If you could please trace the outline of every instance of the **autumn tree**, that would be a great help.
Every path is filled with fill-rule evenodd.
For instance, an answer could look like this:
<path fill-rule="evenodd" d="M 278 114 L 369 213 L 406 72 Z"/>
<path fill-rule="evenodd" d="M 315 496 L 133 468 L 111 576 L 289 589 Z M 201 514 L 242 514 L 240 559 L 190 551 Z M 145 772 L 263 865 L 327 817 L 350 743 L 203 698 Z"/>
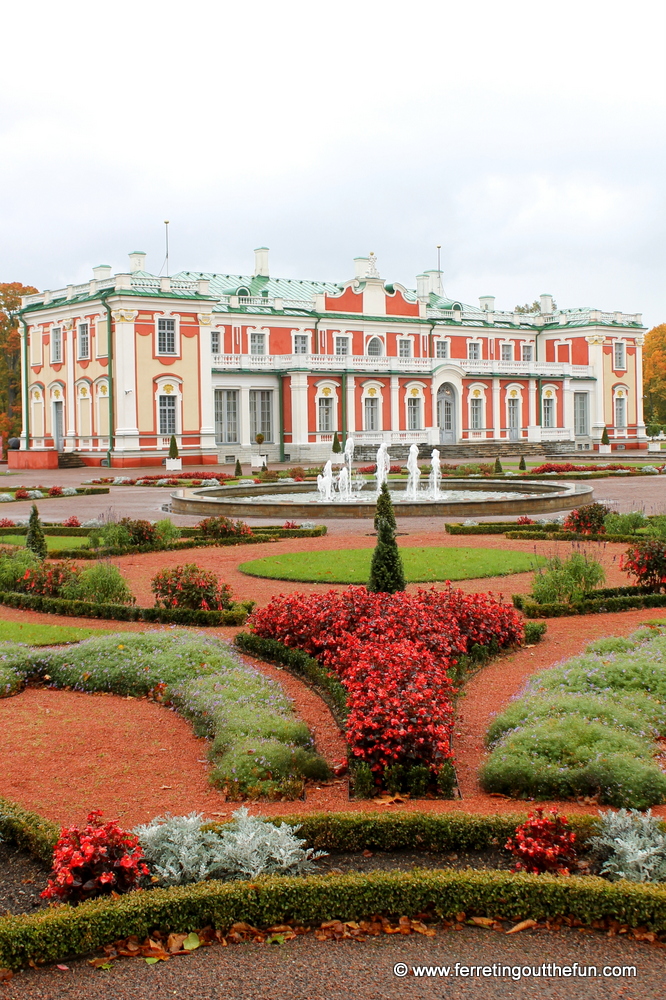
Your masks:
<path fill-rule="evenodd" d="M 643 352 L 644 364 L 644 392 L 646 399 L 646 417 L 648 422 L 666 423 L 666 323 L 662 323 L 649 331 L 646 336 Z"/>
<path fill-rule="evenodd" d="M 0 283 L 0 432 L 5 440 L 11 436 L 19 436 L 21 428 L 21 366 L 19 325 L 18 312 L 21 307 L 21 296 L 37 293 L 37 289 L 31 286 L 25 286 L 18 282 Z"/>

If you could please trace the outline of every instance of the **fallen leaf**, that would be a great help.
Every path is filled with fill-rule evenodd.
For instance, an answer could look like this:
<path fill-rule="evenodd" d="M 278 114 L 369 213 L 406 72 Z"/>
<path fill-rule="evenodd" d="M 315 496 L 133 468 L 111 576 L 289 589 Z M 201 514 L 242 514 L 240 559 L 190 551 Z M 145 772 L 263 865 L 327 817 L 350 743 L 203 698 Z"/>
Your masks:
<path fill-rule="evenodd" d="M 201 943 L 199 936 L 195 932 L 190 932 L 183 941 L 182 946 L 184 950 L 188 951 L 192 951 L 200 947 Z"/>
<path fill-rule="evenodd" d="M 145 963 L 150 965 L 155 964 L 160 960 L 158 957 L 147 957 L 144 959 Z"/>
<path fill-rule="evenodd" d="M 168 936 L 167 943 L 167 950 L 172 954 L 181 950 L 183 942 L 184 942 L 187 936 L 186 934 L 179 934 L 173 933 Z"/>
<path fill-rule="evenodd" d="M 61 964 L 58 964 L 57 967 L 59 970 L 64 971 L 69 971 L 69 967 L 65 965 Z"/>
<path fill-rule="evenodd" d="M 14 974 L 12 970 L 4 968 L 0 968 L 0 982 L 5 982 L 10 981 Z"/>
<path fill-rule="evenodd" d="M 537 921 L 531 919 L 527 919 L 519 922 L 509 930 L 505 933 L 511 934 L 535 927 L 537 926 Z"/>
<path fill-rule="evenodd" d="M 162 790 L 167 790 L 172 788 L 172 786 L 164 785 L 160 786 L 161 791 Z"/>
<path fill-rule="evenodd" d="M 490 929 L 494 926 L 495 922 L 492 918 L 480 917 L 472 917 L 467 923 L 481 927 Z"/>
<path fill-rule="evenodd" d="M 102 958 L 97 958 L 89 961 L 89 964 L 94 968 L 107 970 L 113 968 L 113 963 L 106 957 Z"/>

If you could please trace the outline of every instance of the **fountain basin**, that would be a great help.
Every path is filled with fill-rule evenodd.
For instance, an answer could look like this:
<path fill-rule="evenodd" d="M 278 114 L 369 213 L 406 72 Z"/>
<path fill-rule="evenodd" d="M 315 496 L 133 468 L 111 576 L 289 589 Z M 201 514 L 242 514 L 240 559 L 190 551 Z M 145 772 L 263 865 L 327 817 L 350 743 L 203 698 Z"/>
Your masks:
<path fill-rule="evenodd" d="M 405 496 L 407 483 L 403 481 L 389 483 L 397 517 L 420 517 L 427 516 L 462 517 L 532 514 L 568 510 L 593 500 L 593 488 L 588 484 L 520 480 L 461 479 L 444 481 L 441 496 L 435 499 L 424 490 L 418 498 Z M 335 500 L 323 500 L 312 483 L 268 483 L 179 489 L 171 494 L 172 513 L 191 514 L 203 517 L 221 515 L 237 517 L 324 519 L 359 517 L 373 517 L 377 494 L 374 482 L 369 481 L 349 498 L 336 496 Z"/>

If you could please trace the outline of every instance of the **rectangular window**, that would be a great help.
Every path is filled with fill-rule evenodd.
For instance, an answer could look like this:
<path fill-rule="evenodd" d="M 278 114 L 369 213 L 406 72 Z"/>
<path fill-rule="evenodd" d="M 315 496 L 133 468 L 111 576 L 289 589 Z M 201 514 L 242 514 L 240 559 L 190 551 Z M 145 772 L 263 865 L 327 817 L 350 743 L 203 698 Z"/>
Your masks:
<path fill-rule="evenodd" d="M 318 431 L 321 433 L 330 433 L 334 431 L 333 423 L 334 401 L 332 397 L 320 397 L 318 400 Z"/>
<path fill-rule="evenodd" d="M 172 435 L 176 433 L 176 400 L 175 396 L 159 395 L 159 433 L 163 436 Z"/>
<path fill-rule="evenodd" d="M 265 355 L 266 352 L 265 347 L 265 333 L 250 333 L 250 355 Z"/>
<path fill-rule="evenodd" d="M 409 397 L 407 400 L 407 430 L 422 430 L 421 413 L 421 399 L 418 397 Z"/>
<path fill-rule="evenodd" d="M 89 328 L 89 323 L 81 323 L 78 327 L 78 359 L 88 359 L 90 355 Z"/>
<path fill-rule="evenodd" d="M 175 320 L 171 319 L 158 319 L 158 354 L 163 355 L 176 353 L 175 336 Z"/>
<path fill-rule="evenodd" d="M 543 426 L 547 428 L 552 428 L 556 426 L 555 421 L 555 399 L 551 397 L 544 397 L 542 401 L 542 416 Z"/>
<path fill-rule="evenodd" d="M 469 342 L 468 345 L 468 360 L 475 361 L 481 359 L 481 344 L 477 342 Z"/>
<path fill-rule="evenodd" d="M 308 335 L 298 334 L 294 336 L 294 354 L 308 354 Z"/>
<path fill-rule="evenodd" d="M 230 390 L 216 389 L 214 397 L 215 415 L 215 435 L 217 444 L 239 443 L 238 406 L 238 390 Z"/>
<path fill-rule="evenodd" d="M 578 392 L 574 392 L 574 432 L 576 436 L 586 436 L 589 432 L 588 405 L 588 393 Z"/>
<path fill-rule="evenodd" d="M 477 430 L 483 429 L 483 398 L 472 398 L 470 401 L 470 429 Z"/>
<path fill-rule="evenodd" d="M 623 397 L 617 397 L 615 400 L 615 425 L 616 429 L 626 429 L 627 424 L 626 419 L 626 399 Z"/>
<path fill-rule="evenodd" d="M 442 340 L 438 340 L 436 343 L 436 357 L 440 359 L 448 359 L 448 341 Z"/>
<path fill-rule="evenodd" d="M 626 369 L 626 357 L 625 344 L 622 342 L 616 342 L 614 345 L 614 370 L 622 370 Z"/>
<path fill-rule="evenodd" d="M 335 336 L 335 354 L 339 356 L 349 355 L 349 341 L 348 337 L 344 336 Z"/>
<path fill-rule="evenodd" d="M 211 332 L 211 354 L 219 354 L 221 346 L 220 331 L 216 330 Z"/>
<path fill-rule="evenodd" d="M 504 362 L 509 362 L 513 361 L 513 345 L 504 343 L 501 346 L 501 360 Z"/>
<path fill-rule="evenodd" d="M 411 340 L 407 339 L 399 339 L 398 343 L 399 351 L 399 357 L 406 358 L 412 357 L 412 345 Z"/>
<path fill-rule="evenodd" d="M 364 429 L 367 431 L 379 431 L 379 399 L 376 397 L 367 397 L 364 401 Z"/>
<path fill-rule="evenodd" d="M 523 362 L 533 362 L 533 345 L 522 345 L 522 358 Z"/>
<path fill-rule="evenodd" d="M 250 429 L 251 441 L 254 442 L 257 434 L 261 433 L 264 437 L 265 442 L 273 442 L 273 421 L 272 417 L 273 403 L 273 390 L 250 390 L 249 394 L 250 416 Z"/>
<path fill-rule="evenodd" d="M 51 363 L 62 363 L 62 328 L 58 327 L 53 327 L 51 333 Z"/>

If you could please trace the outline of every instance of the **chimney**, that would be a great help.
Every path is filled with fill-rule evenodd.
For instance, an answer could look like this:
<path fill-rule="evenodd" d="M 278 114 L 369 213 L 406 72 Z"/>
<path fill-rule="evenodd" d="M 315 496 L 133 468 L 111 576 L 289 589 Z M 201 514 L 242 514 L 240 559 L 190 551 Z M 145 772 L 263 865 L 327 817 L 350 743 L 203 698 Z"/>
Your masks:
<path fill-rule="evenodd" d="M 111 265 L 100 265 L 93 268 L 94 280 L 98 281 L 103 280 L 110 278 L 112 269 Z"/>
<path fill-rule="evenodd" d="M 480 296 L 479 301 L 480 307 L 482 311 L 494 312 L 495 296 Z"/>
<path fill-rule="evenodd" d="M 553 313 L 553 299 L 552 295 L 548 294 L 540 294 L 540 303 L 541 313 L 545 315 L 549 315 Z"/>
<path fill-rule="evenodd" d="M 355 278 L 359 281 L 363 281 L 366 277 L 369 264 L 369 257 L 358 257 L 354 258 Z"/>
<path fill-rule="evenodd" d="M 443 296 L 443 285 L 441 276 L 442 272 L 437 270 L 430 270 L 425 272 L 428 277 L 430 291 L 439 296 Z"/>
<path fill-rule="evenodd" d="M 269 248 L 261 247 L 254 250 L 255 258 L 254 276 L 269 276 L 269 269 L 268 258 Z"/>
<path fill-rule="evenodd" d="M 145 267 L 146 253 L 142 251 L 135 251 L 129 254 L 130 266 L 130 272 L 134 274 L 140 271 L 145 271 Z"/>
<path fill-rule="evenodd" d="M 417 288 L 417 299 L 425 301 L 429 300 L 430 288 L 430 280 L 428 274 L 421 274 L 416 276 Z"/>

